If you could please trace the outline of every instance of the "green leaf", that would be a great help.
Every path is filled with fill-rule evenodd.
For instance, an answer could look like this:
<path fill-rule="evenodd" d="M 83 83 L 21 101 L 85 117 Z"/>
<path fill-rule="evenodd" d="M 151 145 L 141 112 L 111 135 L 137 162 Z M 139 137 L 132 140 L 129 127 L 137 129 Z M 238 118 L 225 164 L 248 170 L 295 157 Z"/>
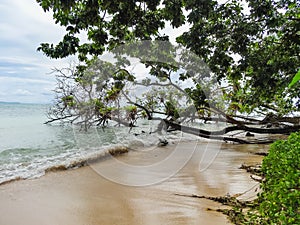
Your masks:
<path fill-rule="evenodd" d="M 290 84 L 289 83 L 289 88 L 291 88 L 296 82 L 300 80 L 300 68 L 297 73 L 294 77 Z"/>

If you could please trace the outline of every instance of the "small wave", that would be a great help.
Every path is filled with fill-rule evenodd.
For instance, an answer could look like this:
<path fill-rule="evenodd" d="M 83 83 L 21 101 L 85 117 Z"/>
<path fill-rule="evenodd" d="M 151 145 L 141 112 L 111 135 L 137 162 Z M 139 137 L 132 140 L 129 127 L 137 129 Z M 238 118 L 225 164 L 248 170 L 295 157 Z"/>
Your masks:
<path fill-rule="evenodd" d="M 80 168 L 96 161 L 104 160 L 109 156 L 114 156 L 126 153 L 131 150 L 138 151 L 147 151 L 158 145 L 160 139 L 166 139 L 170 145 L 171 144 L 184 141 L 195 140 L 195 136 L 183 134 L 181 132 L 169 133 L 162 135 L 155 133 L 152 134 L 146 133 L 141 130 L 135 130 L 132 134 L 119 129 L 117 130 L 115 136 L 118 138 L 104 146 L 103 141 L 101 147 L 97 146 L 98 143 L 89 142 L 83 147 L 76 148 L 76 146 L 50 146 L 52 147 L 47 149 L 37 148 L 27 148 L 6 149 L 0 153 L 2 161 L 0 159 L 0 184 L 4 184 L 13 181 L 23 179 L 32 179 L 40 177 L 49 172 L 59 171 Z M 91 146 L 87 144 L 92 143 Z"/>
<path fill-rule="evenodd" d="M 0 185 L 2 185 L 15 181 L 27 179 L 33 179 L 38 178 L 50 172 L 65 171 L 63 170 L 76 169 L 87 165 L 90 163 L 101 160 L 104 160 L 110 156 L 117 156 L 128 152 L 129 148 L 122 146 L 113 146 L 108 148 L 102 149 L 96 152 L 91 153 L 83 157 L 77 157 L 77 159 L 65 160 L 64 162 L 57 164 L 50 164 L 41 168 L 34 168 L 33 170 L 29 170 L 24 169 L 17 171 L 18 175 L 14 175 L 11 171 L 13 170 L 5 170 L 8 172 L 0 177 Z M 17 167 L 19 165 L 14 165 Z M 32 167 L 32 165 L 29 166 Z"/>
<path fill-rule="evenodd" d="M 121 155 L 125 153 L 128 153 L 129 149 L 129 148 L 122 146 L 117 146 L 115 147 L 109 148 L 104 151 L 94 153 L 89 155 L 89 156 L 79 159 L 71 161 L 66 164 L 55 165 L 46 169 L 45 171 L 46 173 L 72 169 L 76 169 L 81 167 L 86 166 L 90 163 L 108 158 L 110 156 L 114 156 Z"/>

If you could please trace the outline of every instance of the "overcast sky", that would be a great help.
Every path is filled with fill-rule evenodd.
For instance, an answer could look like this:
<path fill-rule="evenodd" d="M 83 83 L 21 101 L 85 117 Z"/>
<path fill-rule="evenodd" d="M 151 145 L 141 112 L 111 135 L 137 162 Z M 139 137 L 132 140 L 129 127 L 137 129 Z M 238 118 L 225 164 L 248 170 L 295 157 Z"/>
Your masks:
<path fill-rule="evenodd" d="M 55 24 L 50 13 L 45 13 L 35 0 L 1 0 L 0 3 L 0 90 L 0 101 L 11 102 L 38 103 L 49 103 L 53 98 L 53 90 L 55 87 L 55 82 L 54 75 L 49 75 L 53 67 L 63 67 L 68 65 L 71 59 L 56 60 L 47 58 L 43 53 L 36 50 L 42 42 L 57 43 L 62 39 L 65 29 Z M 171 40 L 174 44 L 175 36 L 187 30 L 186 26 L 175 30 L 169 26 L 161 32 L 171 35 Z"/>
<path fill-rule="evenodd" d="M 8 101 L 32 103 L 49 103 L 53 97 L 53 90 L 55 86 L 54 76 L 48 74 L 52 68 L 66 65 L 69 59 L 59 60 L 55 60 L 49 59 L 40 52 L 35 51 L 41 42 L 52 42 L 56 43 L 63 37 L 64 29 L 55 24 L 50 14 L 45 13 L 35 0 L 1 0 L 0 5 L 0 95 L 0 101 Z"/>

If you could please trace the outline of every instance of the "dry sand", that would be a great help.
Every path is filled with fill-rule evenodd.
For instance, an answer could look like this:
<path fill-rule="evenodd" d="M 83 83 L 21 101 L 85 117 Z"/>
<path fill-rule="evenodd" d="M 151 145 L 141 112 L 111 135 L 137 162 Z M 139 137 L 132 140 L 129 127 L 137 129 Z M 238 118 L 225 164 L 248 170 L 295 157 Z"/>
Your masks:
<path fill-rule="evenodd" d="M 94 169 L 109 168 L 112 160 L 105 160 L 92 167 L 88 166 L 73 170 L 52 172 L 38 179 L 17 181 L 0 186 L 0 225 L 120 225 L 140 225 L 157 225 L 162 224 L 183 225 L 217 225 L 230 224 L 225 216 L 218 212 L 206 210 L 208 208 L 217 209 L 225 206 L 208 200 L 179 196 L 174 194 L 193 194 L 211 196 L 220 196 L 244 193 L 240 198 L 245 199 L 253 198 L 256 194 L 254 190 L 259 186 L 244 170 L 238 169 L 242 163 L 254 164 L 261 161 L 262 157 L 248 153 L 260 151 L 269 147 L 265 146 L 233 145 L 223 144 L 215 160 L 205 171 L 199 172 L 199 158 L 193 157 L 176 175 L 161 183 L 144 187 L 133 187 L 121 185 L 110 181 L 99 175 Z M 145 165 L 161 159 L 172 153 L 174 146 L 148 151 L 133 151 L 118 157 L 118 160 L 128 163 L 144 164 Z M 179 146 L 183 152 L 193 147 L 195 143 L 184 143 Z M 117 177 L 127 177 L 131 174 L 126 171 L 115 171 Z M 200 150 L 196 150 L 198 157 L 202 154 Z M 198 146 L 203 144 L 198 142 Z"/>

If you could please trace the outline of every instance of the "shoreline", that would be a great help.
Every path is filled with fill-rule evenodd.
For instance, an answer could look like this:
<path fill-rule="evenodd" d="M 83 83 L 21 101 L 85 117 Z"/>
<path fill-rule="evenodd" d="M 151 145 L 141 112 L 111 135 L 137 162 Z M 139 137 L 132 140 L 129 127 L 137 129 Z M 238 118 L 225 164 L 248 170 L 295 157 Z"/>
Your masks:
<path fill-rule="evenodd" d="M 26 180 L 37 179 L 46 175 L 51 172 L 53 172 L 69 170 L 77 169 L 82 167 L 87 166 L 94 161 L 96 162 L 99 161 L 105 160 L 113 156 L 115 156 L 113 157 L 127 153 L 128 153 L 129 149 L 127 147 L 123 146 L 113 146 L 101 151 L 98 152 L 100 153 L 95 153 L 92 155 L 86 157 L 79 160 L 75 159 L 69 163 L 65 164 L 61 164 L 53 165 L 49 167 L 44 169 L 43 173 L 40 174 L 40 175 L 27 178 L 24 178 L 20 176 L 17 176 L 13 178 L 8 180 L 0 181 L 0 186 L 3 185 L 13 182 L 19 181 L 22 180 Z"/>
<path fill-rule="evenodd" d="M 203 199 L 187 199 L 175 194 L 193 194 L 211 196 L 224 196 L 228 194 L 232 196 L 237 194 L 245 193 L 238 198 L 249 199 L 256 195 L 253 188 L 256 184 L 245 170 L 238 169 L 243 163 L 250 164 L 261 161 L 262 157 L 248 152 L 261 152 L 263 148 L 268 149 L 268 147 L 259 146 L 232 145 L 223 143 L 222 148 L 213 163 L 204 171 L 200 173 L 197 167 L 197 160 L 190 160 L 176 175 L 161 183 L 144 187 L 130 187 L 114 183 L 102 177 L 88 165 L 77 169 L 49 172 L 44 176 L 36 179 L 15 181 L 0 185 L 0 209 L 2 213 L 0 224 L 29 225 L 58 224 L 72 224 L 76 225 L 91 224 L 200 224 L 214 225 L 230 224 L 225 215 L 207 209 L 217 209 L 225 207 L 218 203 Z M 147 163 L 152 162 L 171 153 L 174 146 L 169 146 L 165 148 L 161 148 L 147 152 L 131 151 L 124 155 L 118 155 L 118 159 L 126 163 L 131 162 Z M 181 147 L 183 152 L 191 147 L 192 143 L 184 143 Z M 102 166 L 111 166 L 111 159 L 100 161 Z M 119 171 L 118 176 L 126 176 L 126 171 Z"/>

